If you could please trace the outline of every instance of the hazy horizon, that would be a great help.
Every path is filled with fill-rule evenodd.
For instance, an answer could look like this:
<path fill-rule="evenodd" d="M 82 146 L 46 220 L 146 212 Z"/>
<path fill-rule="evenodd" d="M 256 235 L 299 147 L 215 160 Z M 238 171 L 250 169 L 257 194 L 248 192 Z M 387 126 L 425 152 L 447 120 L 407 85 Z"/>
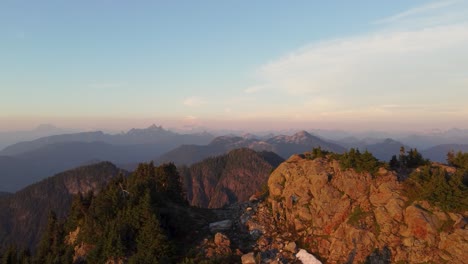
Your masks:
<path fill-rule="evenodd" d="M 289 126 L 272 124 L 267 121 L 263 124 L 259 124 L 257 120 L 250 123 L 245 123 L 244 126 L 237 124 L 227 124 L 229 121 L 214 121 L 214 126 L 211 122 L 187 125 L 173 120 L 167 120 L 160 122 L 156 120 L 135 120 L 127 120 L 127 122 L 120 120 L 110 120 L 106 125 L 90 122 L 87 120 L 83 123 L 71 120 L 72 121 L 57 124 L 55 123 L 40 123 L 33 125 L 26 124 L 13 129 L 0 130 L 0 133 L 7 133 L 37 131 L 44 131 L 46 135 L 54 135 L 46 132 L 56 130 L 65 133 L 72 133 L 101 131 L 105 133 L 113 134 L 126 133 L 133 129 L 146 129 L 152 126 L 158 126 L 170 131 L 181 133 L 197 133 L 204 132 L 215 133 L 215 135 L 225 135 L 228 133 L 240 134 L 247 133 L 251 133 L 259 135 L 270 133 L 279 134 L 292 134 L 301 131 L 313 132 L 320 131 L 341 132 L 353 135 L 376 133 L 392 135 L 418 135 L 444 133 L 458 130 L 468 133 L 468 129 L 459 126 L 449 127 L 431 127 L 415 129 L 403 128 L 394 128 L 386 129 L 381 127 L 379 128 L 360 129 L 351 123 L 349 128 L 344 127 L 342 123 L 329 126 L 320 126 L 304 123 L 289 123 Z M 256 121 L 260 128 L 256 129 L 251 126 Z"/>
<path fill-rule="evenodd" d="M 40 124 L 53 124 L 57 127 L 84 130 L 124 131 L 133 128 L 144 128 L 154 124 L 180 129 L 199 128 L 254 131 L 301 129 L 365 131 L 412 131 L 419 132 L 457 128 L 468 130 L 468 0 L 368 2 L 364 1 L 319 3 L 307 1 L 288 2 L 272 1 L 240 1 L 233 3 L 213 1 L 175 2 L 144 1 L 137 3 L 105 0 L 70 2 L 43 1 L 35 2 L 6 0 L 0 3 L 0 91 L 3 99 L 0 105 L 0 131 L 29 130 Z"/>

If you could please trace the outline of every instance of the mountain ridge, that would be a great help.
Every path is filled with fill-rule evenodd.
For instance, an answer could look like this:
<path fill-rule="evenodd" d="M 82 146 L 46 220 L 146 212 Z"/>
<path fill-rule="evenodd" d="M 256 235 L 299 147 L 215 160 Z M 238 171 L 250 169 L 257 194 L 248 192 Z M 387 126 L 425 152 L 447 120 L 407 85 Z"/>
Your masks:
<path fill-rule="evenodd" d="M 112 135 L 106 134 L 101 131 L 66 134 L 49 136 L 30 141 L 17 143 L 7 147 L 0 152 L 0 180 L 5 183 L 0 187 L 0 191 L 14 192 L 32 183 L 59 172 L 96 161 L 110 161 L 121 166 L 147 161 L 173 148 L 185 143 L 207 143 L 214 137 L 208 133 L 188 134 L 180 134 L 172 132 L 161 127 L 153 125 L 145 129 L 132 129 L 125 133 Z"/>
<path fill-rule="evenodd" d="M 209 133 L 181 134 L 166 130 L 160 126 L 153 125 L 144 129 L 138 129 L 134 128 L 125 133 L 115 134 L 107 134 L 101 131 L 83 132 L 57 135 L 42 137 L 31 141 L 21 142 L 8 146 L 1 151 L 0 150 L 0 155 L 14 156 L 23 153 L 40 148 L 51 143 L 72 142 L 92 142 L 97 141 L 115 145 L 153 144 L 158 144 L 168 150 L 169 149 L 185 143 L 205 143 L 210 141 L 214 137 Z"/>
<path fill-rule="evenodd" d="M 188 200 L 191 205 L 206 208 L 220 208 L 235 203 L 248 201 L 250 196 L 261 191 L 266 185 L 267 180 L 271 171 L 279 165 L 284 160 L 273 152 L 257 152 L 253 150 L 245 148 L 231 150 L 226 154 L 209 158 L 194 164 L 189 167 L 184 166 L 179 168 L 180 173 L 182 177 Z"/>
<path fill-rule="evenodd" d="M 62 172 L 31 185 L 13 194 L 6 196 L 0 197 L 0 215 L 2 219 L 0 227 L 0 246 L 13 243 L 22 247 L 34 247 L 38 242 L 40 235 L 47 223 L 47 217 L 50 210 L 54 211 L 60 219 L 67 215 L 71 203 L 72 195 L 80 193 L 84 194 L 90 191 L 97 192 L 112 178 L 116 177 L 120 173 L 126 173 L 107 161 L 95 164 L 80 167 Z"/>
<path fill-rule="evenodd" d="M 240 148 L 249 148 L 258 151 L 269 151 L 274 152 L 283 158 L 287 158 L 292 154 L 305 152 L 319 146 L 326 150 L 337 152 L 342 152 L 346 150 L 343 147 L 321 139 L 312 135 L 305 131 L 299 131 L 291 136 L 283 135 L 277 136 L 264 140 L 257 139 L 252 137 L 226 136 L 222 136 L 214 138 L 208 145 L 183 145 L 168 152 L 155 159 L 156 163 L 173 162 L 179 165 L 189 165 L 209 157 L 223 154 L 233 149 Z"/>
<path fill-rule="evenodd" d="M 463 152 L 468 152 L 468 144 L 440 144 L 442 145 L 437 145 L 427 149 L 422 150 L 421 153 L 426 157 L 432 160 L 440 162 L 446 163 L 447 159 L 447 154 L 452 151 L 456 153 L 460 151 Z"/>

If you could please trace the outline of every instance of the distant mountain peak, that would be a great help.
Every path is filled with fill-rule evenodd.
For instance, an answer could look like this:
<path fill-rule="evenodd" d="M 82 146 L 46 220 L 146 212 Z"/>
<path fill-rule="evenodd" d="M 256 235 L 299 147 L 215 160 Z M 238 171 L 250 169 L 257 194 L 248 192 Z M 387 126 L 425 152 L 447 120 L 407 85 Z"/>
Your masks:
<path fill-rule="evenodd" d="M 244 136 L 244 138 L 253 136 L 253 135 L 249 133 L 245 133 L 241 135 L 243 138 Z"/>
<path fill-rule="evenodd" d="M 164 130 L 162 126 L 160 125 L 158 126 L 154 124 L 153 124 L 146 129 L 148 130 Z"/>
<path fill-rule="evenodd" d="M 388 144 L 398 144 L 402 145 L 402 143 L 390 138 L 386 138 L 383 142 L 383 143 Z"/>
<path fill-rule="evenodd" d="M 161 126 L 158 126 L 154 124 L 146 128 L 133 128 L 129 130 L 127 134 L 145 134 L 162 133 L 173 133 L 170 131 L 165 129 Z"/>
<path fill-rule="evenodd" d="M 306 139 L 314 136 L 311 135 L 311 134 L 304 130 L 303 130 L 301 131 L 300 131 L 296 133 L 292 136 L 293 138 L 302 139 Z"/>
<path fill-rule="evenodd" d="M 290 136 L 283 135 L 277 136 L 271 139 L 272 140 L 276 142 L 290 143 L 301 144 L 305 144 L 312 140 L 316 139 L 316 137 L 315 137 L 306 131 L 302 130 Z"/>
<path fill-rule="evenodd" d="M 305 130 L 300 130 L 302 131 L 299 131 L 293 135 L 312 135 Z"/>

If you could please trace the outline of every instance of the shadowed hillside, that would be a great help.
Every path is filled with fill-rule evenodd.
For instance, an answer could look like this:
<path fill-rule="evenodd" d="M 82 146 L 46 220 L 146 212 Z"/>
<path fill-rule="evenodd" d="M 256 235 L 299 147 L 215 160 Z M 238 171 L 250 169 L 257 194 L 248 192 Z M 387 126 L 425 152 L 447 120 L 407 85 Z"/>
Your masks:
<path fill-rule="evenodd" d="M 224 155 L 207 159 L 188 167 L 182 166 L 179 170 L 183 179 L 184 185 L 186 192 L 187 198 L 191 205 L 208 208 L 219 208 L 237 202 L 244 202 L 248 200 L 250 196 L 258 192 L 266 191 L 264 190 L 270 172 L 284 160 L 273 152 L 258 152 L 248 149 L 235 149 Z"/>
<path fill-rule="evenodd" d="M 443 162 L 447 162 L 447 153 L 451 152 L 452 151 L 457 152 L 459 151 L 464 152 L 468 152 L 468 144 L 446 144 L 442 145 L 439 145 L 423 150 L 422 153 L 424 156 L 434 161 Z"/>
<path fill-rule="evenodd" d="M 108 162 L 103 162 L 93 165 L 85 166 L 64 172 L 48 178 L 10 195 L 0 198 L 0 217 L 1 221 L 0 230 L 0 239 L 2 245 L 13 243 L 23 247 L 35 246 L 39 238 L 40 233 L 44 230 L 47 222 L 47 217 L 50 210 L 56 211 L 58 217 L 62 218 L 66 216 L 71 205 L 72 195 L 80 193 L 86 193 L 89 191 L 99 191 L 112 178 L 116 177 L 121 171 L 114 165 Z"/>

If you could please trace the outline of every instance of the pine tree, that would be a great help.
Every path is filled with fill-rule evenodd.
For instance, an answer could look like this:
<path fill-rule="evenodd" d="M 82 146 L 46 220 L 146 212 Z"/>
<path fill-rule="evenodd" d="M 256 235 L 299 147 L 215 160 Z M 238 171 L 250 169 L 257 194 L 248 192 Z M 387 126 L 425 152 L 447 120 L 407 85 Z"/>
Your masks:
<path fill-rule="evenodd" d="M 28 264 L 32 263 L 32 259 L 30 251 L 27 249 L 23 250 L 22 250 L 20 254 L 18 259 L 20 264 Z"/>
<path fill-rule="evenodd" d="M 63 256 L 65 251 L 64 236 L 63 225 L 58 222 L 57 217 L 54 211 L 50 211 L 48 218 L 48 224 L 37 249 L 37 252 L 33 262 L 38 263 L 62 263 L 61 256 Z"/>
<path fill-rule="evenodd" d="M 137 250 L 135 254 L 129 259 L 129 263 L 155 263 L 159 260 L 167 259 L 171 252 L 171 245 L 164 234 L 160 227 L 159 222 L 156 216 L 153 214 L 146 219 L 141 228 L 136 239 L 137 245 Z"/>
<path fill-rule="evenodd" d="M 11 247 L 10 245 L 4 254 L 3 253 L 2 260 L 2 264 L 15 264 L 19 263 L 18 260 L 18 252 L 16 246 L 11 245 Z"/>
<path fill-rule="evenodd" d="M 390 168 L 395 169 L 400 167 L 400 164 L 398 160 L 396 155 L 393 155 L 389 163 Z"/>

